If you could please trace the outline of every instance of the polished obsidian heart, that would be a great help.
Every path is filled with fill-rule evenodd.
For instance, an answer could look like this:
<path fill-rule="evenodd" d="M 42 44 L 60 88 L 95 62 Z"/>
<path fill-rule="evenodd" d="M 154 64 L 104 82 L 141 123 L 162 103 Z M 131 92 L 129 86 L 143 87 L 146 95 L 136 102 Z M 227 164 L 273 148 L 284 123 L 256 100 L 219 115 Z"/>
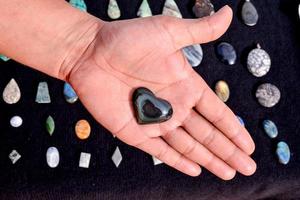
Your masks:
<path fill-rule="evenodd" d="M 136 116 L 138 124 L 143 124 L 160 123 L 168 120 L 172 117 L 173 111 L 171 104 L 167 101 L 163 99 L 159 98 L 156 97 L 153 93 L 153 92 L 146 88 L 142 87 L 140 87 L 135 90 L 133 94 L 133 98 L 132 98 L 134 106 Z"/>

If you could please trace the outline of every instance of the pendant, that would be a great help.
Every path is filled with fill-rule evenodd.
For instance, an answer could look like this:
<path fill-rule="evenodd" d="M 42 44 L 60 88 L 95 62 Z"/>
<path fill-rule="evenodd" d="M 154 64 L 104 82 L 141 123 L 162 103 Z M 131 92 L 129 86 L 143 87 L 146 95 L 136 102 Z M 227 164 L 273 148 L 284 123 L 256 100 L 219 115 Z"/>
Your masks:
<path fill-rule="evenodd" d="M 245 1 L 242 7 L 242 11 L 241 16 L 244 23 L 249 26 L 255 26 L 257 24 L 259 16 L 258 17 L 258 13 L 255 7 L 250 0 L 245 0 Z"/>
<path fill-rule="evenodd" d="M 247 67 L 250 73 L 257 77 L 261 77 L 265 75 L 269 72 L 271 65 L 271 60 L 269 55 L 265 50 L 261 49 L 261 47 L 258 43 L 256 48 L 250 51 L 249 55 L 248 53 L 247 63 Z"/>

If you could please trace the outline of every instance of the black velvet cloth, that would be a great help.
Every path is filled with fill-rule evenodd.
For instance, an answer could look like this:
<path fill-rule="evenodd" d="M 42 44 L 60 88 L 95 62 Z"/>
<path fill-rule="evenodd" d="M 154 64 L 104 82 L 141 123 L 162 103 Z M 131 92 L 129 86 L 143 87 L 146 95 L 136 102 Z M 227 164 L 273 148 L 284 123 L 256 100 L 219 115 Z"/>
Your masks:
<path fill-rule="evenodd" d="M 254 27 L 247 27 L 240 21 L 239 12 L 242 1 L 213 0 L 217 10 L 227 3 L 234 9 L 234 19 L 227 33 L 218 41 L 202 45 L 204 53 L 204 58 L 201 66 L 195 69 L 208 83 L 212 88 L 216 81 L 222 79 L 227 81 L 231 89 L 231 97 L 227 104 L 232 109 L 245 120 L 246 126 L 255 140 L 256 150 L 253 156 L 258 165 L 257 171 L 251 178 L 238 175 L 232 180 L 227 182 L 221 180 L 205 170 L 201 176 L 195 178 L 189 177 L 165 165 L 153 166 L 152 160 L 150 156 L 113 138 L 111 134 L 95 121 L 79 102 L 73 105 L 66 103 L 62 95 L 63 82 L 51 78 L 13 61 L 5 62 L 0 61 L 0 90 L 2 91 L 11 78 L 15 78 L 19 84 L 22 92 L 21 101 L 15 105 L 7 105 L 0 99 L 0 199 L 181 199 L 236 200 L 249 199 L 300 199 L 300 148 L 299 144 L 300 120 L 300 92 L 299 88 L 300 66 L 300 51 L 299 42 L 300 26 L 298 14 L 298 0 L 252 0 L 260 15 L 259 23 Z M 258 41 L 272 58 L 272 68 L 266 76 L 261 78 L 255 78 L 247 70 L 245 62 L 248 53 Z M 282 93 L 281 102 L 273 108 L 263 108 L 257 102 L 254 96 L 254 92 L 258 85 L 264 82 L 269 82 L 278 86 Z M 215 45 L 221 41 L 227 41 L 234 45 L 238 53 L 239 60 L 235 66 L 226 66 L 217 60 L 214 49 Z M 91 137 L 86 141 L 79 141 L 74 134 L 74 127 L 77 120 L 86 118 L 91 123 L 92 129 Z M 276 143 L 281 140 L 287 142 L 290 146 L 292 155 L 290 163 L 285 166 L 278 163 L 275 153 Z M 86 0 L 89 13 L 107 21 L 107 0 Z M 122 19 L 135 18 L 141 0 L 118 0 L 122 13 Z M 37 86 L 40 81 L 48 81 L 52 103 L 43 105 L 35 103 L 35 98 Z M 61 156 L 60 165 L 55 169 L 51 169 L 47 166 L 45 154 L 49 146 L 55 146 L 59 149 Z M 261 127 L 261 121 L 266 118 L 271 119 L 278 125 L 279 135 L 277 139 L 272 140 L 266 136 Z M 193 0 L 176 0 L 185 18 L 193 18 L 192 12 Z M 51 138 L 45 131 L 44 124 L 48 115 L 52 115 L 56 123 L 56 129 L 54 134 Z M 86 169 L 78 167 L 80 152 L 92 153 L 90 168 Z M 111 160 L 111 156 L 118 145 L 124 158 L 118 170 Z M 19 128 L 12 128 L 9 124 L 9 119 L 15 115 L 21 115 L 24 121 L 23 126 Z M 164 0 L 148 0 L 155 15 L 161 13 Z M 14 165 L 7 158 L 12 149 L 16 149 L 23 157 Z"/>

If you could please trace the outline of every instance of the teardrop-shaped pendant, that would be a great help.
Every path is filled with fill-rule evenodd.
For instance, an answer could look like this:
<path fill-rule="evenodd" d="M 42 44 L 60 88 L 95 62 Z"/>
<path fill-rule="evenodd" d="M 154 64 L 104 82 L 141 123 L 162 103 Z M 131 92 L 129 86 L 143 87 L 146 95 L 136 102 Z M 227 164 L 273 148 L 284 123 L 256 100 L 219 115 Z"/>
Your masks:
<path fill-rule="evenodd" d="M 107 12 L 108 16 L 112 19 L 116 19 L 120 18 L 121 14 L 121 12 L 119 8 L 118 4 L 116 0 L 109 0 L 108 10 Z"/>
<path fill-rule="evenodd" d="M 242 19 L 245 24 L 249 26 L 255 26 L 257 24 L 259 16 L 257 11 L 255 7 L 250 0 L 245 0 L 245 1 L 242 7 L 242 14 L 241 12 Z"/>
<path fill-rule="evenodd" d="M 167 16 L 171 16 L 175 17 L 182 18 L 182 15 L 175 1 L 173 0 L 166 0 L 164 5 L 162 14 Z"/>
<path fill-rule="evenodd" d="M 70 0 L 69 2 L 73 7 L 78 8 L 78 9 L 86 12 L 87 11 L 87 7 L 84 1 L 85 0 Z"/>
<path fill-rule="evenodd" d="M 137 14 L 138 17 L 148 17 L 152 16 L 152 12 L 148 2 L 148 0 L 143 0 L 141 5 L 140 6 L 138 11 Z"/>
<path fill-rule="evenodd" d="M 6 86 L 3 92 L 3 100 L 8 104 L 13 104 L 17 103 L 20 99 L 21 97 L 21 93 L 18 85 L 16 81 L 12 78 Z"/>

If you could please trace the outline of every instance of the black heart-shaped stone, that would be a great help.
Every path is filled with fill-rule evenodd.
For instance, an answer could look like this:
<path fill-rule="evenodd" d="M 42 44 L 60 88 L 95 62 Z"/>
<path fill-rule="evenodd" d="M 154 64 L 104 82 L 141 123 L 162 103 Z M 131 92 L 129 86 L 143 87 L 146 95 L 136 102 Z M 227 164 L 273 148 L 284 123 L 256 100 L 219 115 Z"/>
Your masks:
<path fill-rule="evenodd" d="M 156 97 L 153 92 L 146 88 L 142 87 L 140 87 L 135 90 L 133 94 L 133 102 L 136 115 L 137 121 L 139 124 L 143 124 L 160 123 L 168 120 L 172 117 L 173 111 L 171 104 L 167 101 L 163 99 L 159 98 Z"/>

